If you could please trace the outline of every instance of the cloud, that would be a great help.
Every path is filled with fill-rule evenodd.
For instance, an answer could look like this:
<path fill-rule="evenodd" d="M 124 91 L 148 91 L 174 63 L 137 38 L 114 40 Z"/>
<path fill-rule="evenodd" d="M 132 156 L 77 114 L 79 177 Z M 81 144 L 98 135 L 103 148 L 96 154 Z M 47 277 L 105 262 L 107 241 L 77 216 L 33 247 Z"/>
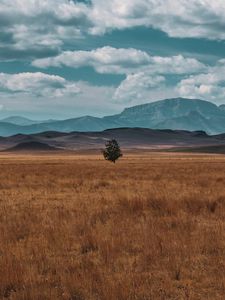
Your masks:
<path fill-rule="evenodd" d="M 66 66 L 69 67 L 78 68 L 88 66 L 94 68 L 96 72 L 100 73 L 123 74 L 128 74 L 136 72 L 141 69 L 153 73 L 151 74 L 162 73 L 174 73 L 178 74 L 187 73 L 194 73 L 203 69 L 204 65 L 197 60 L 192 58 L 185 58 L 181 55 L 169 57 L 150 56 L 149 54 L 143 51 L 131 48 L 123 49 L 125 48 L 115 48 L 106 46 L 104 47 L 89 51 L 67 51 L 55 57 L 52 57 L 34 60 L 32 65 L 39 68 L 58 67 Z"/>
<path fill-rule="evenodd" d="M 118 113 L 123 109 L 123 105 L 120 105 L 110 100 L 116 88 L 105 86 L 94 86 L 82 81 L 79 81 L 74 83 L 80 91 L 79 93 L 63 93 L 57 97 L 54 96 L 55 88 L 49 93 L 43 93 L 40 97 L 39 88 L 40 84 L 35 84 L 35 89 L 33 86 L 28 88 L 27 84 L 23 84 L 22 91 L 15 91 L 14 83 L 12 88 L 3 90 L 2 86 L 0 84 L 0 108 L 3 107 L 2 115 L 22 115 L 33 118 L 47 119 L 50 118 L 64 119 L 77 117 L 85 115 L 89 115 L 100 116 Z M 56 90 L 63 92 L 64 88 Z M 37 95 L 32 93 L 37 89 Z M 12 93 L 11 89 L 14 90 Z"/>
<path fill-rule="evenodd" d="M 215 102 L 224 102 L 225 96 L 225 60 L 220 60 L 216 66 L 208 68 L 207 72 L 194 75 L 188 77 L 180 81 L 176 88 L 180 95 L 185 97 L 192 98 L 202 98 L 214 101 Z"/>
<path fill-rule="evenodd" d="M 120 111 L 117 105 L 111 101 L 115 88 L 106 86 L 95 86 L 83 81 L 69 81 L 59 76 L 38 72 L 34 73 L 22 73 L 14 74 L 0 73 L 0 110 L 3 109 L 10 114 L 22 114 L 27 111 L 33 114 L 39 114 L 43 116 L 49 116 L 63 118 L 79 116 L 86 114 L 103 115 Z"/>
<path fill-rule="evenodd" d="M 147 97 L 147 96 L 151 91 L 152 90 L 156 88 L 160 85 L 161 87 L 164 86 L 165 78 L 162 76 L 152 76 L 148 74 L 142 72 L 131 75 L 128 75 L 126 79 L 122 82 L 116 90 L 114 94 L 113 99 L 118 102 L 123 102 L 123 103 L 135 101 L 139 101 Z"/>
<path fill-rule="evenodd" d="M 53 57 L 35 60 L 31 65 L 42 68 L 46 68 L 51 66 L 58 67 L 65 66 L 77 68 L 87 66 L 93 67 L 97 72 L 102 73 L 117 73 L 119 74 L 128 72 L 128 70 L 138 67 L 143 66 L 151 61 L 150 56 L 145 52 L 131 48 L 125 49 L 119 49 L 107 46 L 90 51 L 67 51 L 55 57 Z"/>
<path fill-rule="evenodd" d="M 188 75 L 186 72 L 182 73 L 176 73 L 176 67 L 171 67 L 170 73 L 177 74 L 175 82 L 171 82 L 171 77 L 165 75 L 169 74 L 164 70 L 164 77 L 160 73 L 153 74 L 152 70 L 148 71 L 141 71 L 134 74 L 128 74 L 125 80 L 122 81 L 115 91 L 113 98 L 116 101 L 122 103 L 141 101 L 147 102 L 151 98 L 153 94 L 157 96 L 161 90 L 166 98 L 173 96 L 179 96 L 188 98 L 209 100 L 217 104 L 224 103 L 225 97 L 225 59 L 222 59 L 217 62 L 215 66 L 206 66 L 196 74 L 192 74 Z"/>
<path fill-rule="evenodd" d="M 59 52 L 64 43 L 72 38 L 75 40 L 81 37 L 83 32 L 91 25 L 88 15 L 88 8 L 85 4 L 67 0 L 10 0 L 1 0 L 0 5 L 0 59 L 9 59 L 32 58 L 43 57 L 55 55 Z"/>
<path fill-rule="evenodd" d="M 69 45 L 75 44 L 78 39 L 86 37 L 88 35 L 101 35 L 113 30 L 118 30 L 140 26 L 155 28 L 163 31 L 172 37 L 178 37 L 182 38 L 187 37 L 202 38 L 214 40 L 225 40 L 225 34 L 224 28 L 225 24 L 225 2 L 222 0 L 213 1 L 209 0 L 149 0 L 94 0 L 85 2 L 68 0 L 0 0 L 0 59 L 23 59 L 47 57 L 57 55 L 63 49 Z"/>
<path fill-rule="evenodd" d="M 166 86 L 166 75 L 173 74 L 181 75 L 202 72 L 208 68 L 205 65 L 193 58 L 187 58 L 180 55 L 168 57 L 152 56 L 143 51 L 131 48 L 126 49 L 122 48 L 117 49 L 112 47 L 108 46 L 89 51 L 67 51 L 55 57 L 40 59 L 33 61 L 32 65 L 40 68 L 57 67 L 61 67 L 65 66 L 73 68 L 79 68 L 88 66 L 94 68 L 95 71 L 102 74 L 106 73 L 111 74 L 123 74 L 127 76 L 116 89 L 112 98 L 115 103 L 126 103 L 136 101 L 149 98 L 149 94 L 162 95 L 162 89 L 165 89 L 168 93 L 168 89 Z"/>
<path fill-rule="evenodd" d="M 144 65 L 136 66 L 136 68 L 127 68 L 125 69 L 118 65 L 117 66 L 116 70 L 124 71 L 126 78 L 120 84 L 117 88 L 114 94 L 113 99 L 117 102 L 127 103 L 128 102 L 139 101 L 143 99 L 148 99 L 150 94 L 162 95 L 162 89 L 166 92 L 172 93 L 171 87 L 168 87 L 166 75 L 172 75 L 183 76 L 189 74 L 193 74 L 205 71 L 207 70 L 207 66 L 204 65 L 197 60 L 192 58 L 186 58 L 181 55 L 169 57 L 149 56 L 148 54 L 148 59 Z M 102 66 L 105 71 L 107 70 L 107 66 Z M 115 57 L 119 57 L 116 54 Z"/>
<path fill-rule="evenodd" d="M 81 91 L 75 83 L 66 81 L 65 79 L 59 76 L 45 74 L 38 72 L 36 73 L 24 73 L 12 74 L 0 73 L 0 92 L 3 94 L 11 94 L 9 95 L 16 94 L 26 94 L 37 97 L 62 97 L 66 95 L 73 95 L 78 93 Z"/>
<path fill-rule="evenodd" d="M 77 95 L 83 104 L 88 98 L 89 104 L 93 101 L 93 106 L 102 91 L 106 101 L 113 98 L 115 102 L 124 103 L 138 99 L 147 101 L 151 95 L 161 95 L 163 90 L 169 94 L 177 93 L 183 96 L 207 98 L 215 101 L 224 99 L 225 93 L 224 62 L 220 61 L 216 67 L 207 67 L 197 60 L 179 55 L 168 57 L 153 56 L 148 52 L 132 48 L 115 48 L 107 46 L 87 51 L 64 51 L 70 49 L 75 49 L 86 46 L 91 34 L 100 36 L 108 32 L 141 26 L 149 27 L 161 30 L 172 37 L 189 37 L 221 40 L 225 40 L 225 0 L 214 1 L 208 0 L 117 0 L 98 0 L 86 1 L 64 0 L 0 0 L 0 61 L 23 59 L 32 63 L 34 67 L 43 68 L 54 67 L 70 67 L 75 68 L 90 67 L 100 74 L 119 74 L 127 76 L 117 88 L 101 87 L 95 87 L 79 82 L 69 81 L 59 76 L 50 75 L 39 72 L 34 73 L 0 74 L 0 94 L 10 96 L 17 95 L 26 96 L 30 99 L 34 97 L 53 98 L 59 101 L 73 95 Z M 175 74 L 182 78 L 178 85 L 168 86 L 167 78 L 169 74 Z M 20 64 L 25 71 L 29 68 L 24 64 Z"/>
<path fill-rule="evenodd" d="M 225 2 L 222 0 L 213 1 L 209 0 L 188 0 L 190 1 L 182 0 L 123 0 L 125 1 L 115 0 L 108 1 L 102 0 L 92 0 L 93 6 L 91 13 L 94 26 L 90 29 L 93 34 L 103 34 L 106 30 L 130 28 L 137 26 L 142 26 L 151 27 L 162 30 L 172 37 L 188 37 L 212 39 L 224 39 L 225 37 L 224 27 L 225 23 Z"/>

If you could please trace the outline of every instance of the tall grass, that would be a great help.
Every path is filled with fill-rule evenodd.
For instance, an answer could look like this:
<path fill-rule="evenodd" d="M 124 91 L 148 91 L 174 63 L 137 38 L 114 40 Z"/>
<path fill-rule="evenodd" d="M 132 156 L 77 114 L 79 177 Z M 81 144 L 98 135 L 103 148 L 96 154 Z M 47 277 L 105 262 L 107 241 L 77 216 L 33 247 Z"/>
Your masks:
<path fill-rule="evenodd" d="M 43 300 L 48 299 L 95 300 L 200 299 L 225 299 L 225 160 L 222 156 L 180 155 L 139 155 L 129 155 L 115 165 L 107 162 L 97 156 L 11 156 L 3 155 L 0 160 L 0 299 Z"/>

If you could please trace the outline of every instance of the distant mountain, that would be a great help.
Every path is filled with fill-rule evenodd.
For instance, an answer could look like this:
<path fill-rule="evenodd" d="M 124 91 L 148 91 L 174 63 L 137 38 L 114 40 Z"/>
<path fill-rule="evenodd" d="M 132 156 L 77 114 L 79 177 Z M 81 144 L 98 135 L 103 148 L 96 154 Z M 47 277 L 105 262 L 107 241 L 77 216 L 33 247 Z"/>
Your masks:
<path fill-rule="evenodd" d="M 57 120 L 45 120 L 41 121 L 33 120 L 23 117 L 19 116 L 13 116 L 5 118 L 1 120 L 0 121 L 0 122 L 9 123 L 16 125 L 23 126 L 27 126 L 35 124 L 48 123 L 54 122 Z"/>
<path fill-rule="evenodd" d="M 192 131 L 199 130 L 203 130 L 211 134 L 225 132 L 225 112 L 213 103 L 204 100 L 192 99 L 177 98 L 173 99 L 168 99 L 146 104 L 140 105 L 125 109 L 121 114 L 111 117 L 111 119 L 126 126 L 133 126 L 157 129 L 166 129 L 188 130 Z M 221 120 L 215 126 L 215 119 Z"/>
<path fill-rule="evenodd" d="M 87 116 L 65 120 L 57 121 L 52 120 L 40 122 L 29 124 L 25 124 L 33 121 L 24 118 L 18 119 L 18 117 L 8 118 L 3 122 L 0 122 L 0 136 L 9 136 L 19 133 L 28 134 L 39 133 L 45 131 L 55 131 L 68 132 L 77 131 L 82 132 L 91 131 L 101 131 L 112 128 L 128 127 L 133 128 L 138 127 L 142 128 L 161 129 L 186 130 L 193 131 L 201 130 L 206 132 L 209 134 L 219 134 L 225 132 L 225 106 L 223 105 L 219 106 L 207 101 L 196 99 L 174 98 L 176 99 L 168 99 L 127 108 L 119 114 L 100 118 L 89 116 Z"/>
<path fill-rule="evenodd" d="M 117 124 L 117 122 L 112 120 L 108 120 L 104 118 L 100 118 L 89 116 L 85 116 L 83 117 L 82 117 L 71 119 L 61 121 L 57 121 L 49 123 L 42 123 L 42 125 L 48 127 L 49 130 L 58 131 L 68 132 L 75 131 L 79 131 L 83 132 L 88 131 L 101 131 L 105 129 L 121 127 L 122 124 Z"/>
<path fill-rule="evenodd" d="M 123 149 L 169 149 L 173 148 L 178 149 L 183 149 L 188 147 L 195 148 L 217 146 L 221 146 L 225 147 L 225 134 L 213 136 L 208 135 L 202 131 L 188 132 L 190 131 L 164 130 L 156 130 L 140 128 L 120 128 L 116 129 L 112 129 L 99 132 L 73 132 L 69 133 L 53 132 L 44 132 L 37 134 L 27 135 L 19 134 L 9 137 L 0 137 L 0 150 L 21 151 L 31 151 L 35 150 L 40 151 L 44 150 L 45 151 L 57 149 L 66 150 L 85 150 L 96 149 L 98 150 L 103 148 L 106 141 L 113 138 L 117 139 Z"/>
<path fill-rule="evenodd" d="M 34 124 L 39 123 L 39 122 L 31 120 L 27 118 L 19 116 L 10 116 L 12 117 L 8 117 L 1 120 L 0 122 L 9 123 L 17 125 L 25 126 Z"/>
<path fill-rule="evenodd" d="M 135 120 L 137 126 L 155 126 L 160 123 L 164 121 L 180 117 L 186 116 L 193 111 L 197 112 L 204 117 L 209 118 L 216 115 L 224 115 L 222 111 L 214 104 L 210 102 L 202 100 L 194 99 L 174 98 L 176 99 L 169 99 L 158 101 L 151 103 L 140 105 L 125 109 L 121 114 L 116 117 L 120 120 L 124 122 Z"/>
<path fill-rule="evenodd" d="M 196 130 L 202 130 L 210 133 L 215 130 L 216 131 L 214 127 L 210 122 L 208 119 L 203 116 L 197 111 L 190 111 L 187 115 L 179 116 L 180 117 L 169 118 L 161 122 L 154 126 L 156 128 L 161 129 L 165 129 L 169 128 L 175 130 L 179 127 L 179 130 L 187 130 L 191 131 Z M 214 130 L 211 129 L 214 128 Z"/>
<path fill-rule="evenodd" d="M 225 111 L 225 104 L 223 104 L 219 106 L 220 110 Z"/>
<path fill-rule="evenodd" d="M 48 127 L 46 126 L 42 126 L 42 124 L 36 124 L 24 126 L 20 125 L 12 124 L 13 123 L 0 122 L 0 136 L 7 136 L 14 135 L 19 133 L 24 134 L 30 134 L 48 130 Z"/>

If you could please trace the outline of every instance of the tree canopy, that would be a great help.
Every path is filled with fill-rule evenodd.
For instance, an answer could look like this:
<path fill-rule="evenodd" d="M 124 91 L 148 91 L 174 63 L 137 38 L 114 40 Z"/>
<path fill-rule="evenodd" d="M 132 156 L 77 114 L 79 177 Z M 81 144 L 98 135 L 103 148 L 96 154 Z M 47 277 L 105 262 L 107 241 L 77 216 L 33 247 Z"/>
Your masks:
<path fill-rule="evenodd" d="M 105 159 L 114 163 L 121 157 L 124 155 L 122 153 L 120 147 L 118 143 L 115 139 L 113 139 L 108 141 L 107 141 L 105 145 L 105 149 L 103 151 L 103 155 Z"/>

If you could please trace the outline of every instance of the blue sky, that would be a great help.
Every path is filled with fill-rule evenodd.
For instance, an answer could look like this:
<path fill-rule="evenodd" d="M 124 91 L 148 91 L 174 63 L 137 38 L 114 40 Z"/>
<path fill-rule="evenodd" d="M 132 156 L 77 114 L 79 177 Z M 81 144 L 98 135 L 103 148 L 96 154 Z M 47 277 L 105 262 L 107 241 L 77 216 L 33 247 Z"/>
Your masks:
<path fill-rule="evenodd" d="M 12 115 L 21 115 L 37 119 L 56 118 L 68 118 L 83 115 L 92 115 L 99 116 L 117 113 L 126 107 L 172 97 L 201 98 L 220 104 L 225 103 L 225 1 L 195 0 L 98 0 L 87 1 L 56 0 L 0 0 L 0 117 Z"/>

